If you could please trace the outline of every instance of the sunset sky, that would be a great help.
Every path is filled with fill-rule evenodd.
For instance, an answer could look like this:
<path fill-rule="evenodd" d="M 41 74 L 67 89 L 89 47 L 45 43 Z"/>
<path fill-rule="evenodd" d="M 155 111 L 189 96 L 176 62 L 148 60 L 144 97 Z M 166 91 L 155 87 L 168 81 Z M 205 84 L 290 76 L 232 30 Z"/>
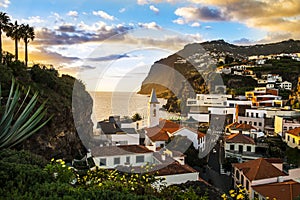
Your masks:
<path fill-rule="evenodd" d="M 290 39 L 300 39 L 300 0 L 294 0 L 165 0 L 118 0 L 38 0 L 0 0 L 0 10 L 8 14 L 13 22 L 17 20 L 19 24 L 24 23 L 29 24 L 35 28 L 36 37 L 34 41 L 29 44 L 29 62 L 34 63 L 52 64 L 62 73 L 68 73 L 81 78 L 86 83 L 89 90 L 115 90 L 117 86 L 121 90 L 135 89 L 148 72 L 150 67 L 153 62 L 183 48 L 185 44 L 193 42 L 201 42 L 209 40 L 222 39 L 230 43 L 245 45 L 250 44 L 275 42 Z M 12 40 L 3 37 L 4 50 L 14 52 Z M 23 59 L 23 43 L 20 42 L 20 59 Z M 122 83 L 132 83 L 127 85 Z"/>

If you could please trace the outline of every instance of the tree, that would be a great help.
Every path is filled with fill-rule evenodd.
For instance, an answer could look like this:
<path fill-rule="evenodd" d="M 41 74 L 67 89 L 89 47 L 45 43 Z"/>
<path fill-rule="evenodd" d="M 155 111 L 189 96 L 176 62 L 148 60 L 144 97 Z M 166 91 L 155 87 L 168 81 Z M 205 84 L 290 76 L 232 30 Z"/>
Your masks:
<path fill-rule="evenodd" d="M 133 118 L 131 118 L 133 122 L 135 122 L 140 120 L 143 118 L 139 115 L 141 114 L 136 113 L 131 117 Z"/>
<path fill-rule="evenodd" d="M 20 27 L 21 31 L 21 36 L 24 41 L 25 45 L 25 64 L 27 68 L 28 64 L 28 49 L 27 51 L 28 43 L 31 41 L 29 40 L 33 41 L 35 37 L 34 28 L 29 26 L 27 23 L 27 25 L 23 25 L 23 23 Z"/>
<path fill-rule="evenodd" d="M 9 26 L 10 19 L 7 15 L 6 13 L 2 12 L 0 12 L 0 61 L 2 64 L 2 31 L 7 31 L 7 30 Z"/>
<path fill-rule="evenodd" d="M 36 132 L 46 124 L 51 118 L 51 117 L 43 122 L 42 121 L 45 115 L 46 115 L 45 102 L 41 105 L 35 110 L 38 99 L 38 95 L 36 92 L 30 99 L 30 90 L 29 88 L 24 98 L 21 94 L 19 85 L 15 86 L 15 81 L 13 78 L 10 91 L 4 109 L 1 113 L 0 124 L 0 149 L 3 149 L 11 147 L 21 142 Z M 1 90 L 0 86 L 0 106 L 1 104 Z M 18 101 L 21 100 L 21 102 Z"/>
<path fill-rule="evenodd" d="M 17 62 L 18 58 L 18 43 L 20 40 L 22 36 L 20 25 L 19 26 L 16 20 L 14 24 L 10 23 L 10 27 L 7 32 L 6 35 L 14 40 L 15 40 L 15 59 Z"/>

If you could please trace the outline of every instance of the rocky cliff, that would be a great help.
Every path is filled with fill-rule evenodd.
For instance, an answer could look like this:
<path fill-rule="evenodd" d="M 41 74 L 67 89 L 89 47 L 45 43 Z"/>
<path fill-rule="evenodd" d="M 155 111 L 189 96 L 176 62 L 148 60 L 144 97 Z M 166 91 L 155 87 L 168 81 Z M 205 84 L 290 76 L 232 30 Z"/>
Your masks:
<path fill-rule="evenodd" d="M 43 128 L 15 148 L 28 150 L 36 154 L 38 154 L 48 159 L 53 158 L 62 158 L 66 160 L 70 160 L 74 158 L 80 158 L 85 155 L 86 149 L 81 140 L 76 129 L 73 117 L 73 112 L 80 112 L 80 118 L 76 119 L 79 126 L 81 135 L 85 135 L 87 138 L 91 134 L 93 125 L 91 119 L 92 108 L 93 104 L 92 99 L 88 93 L 86 92 L 83 83 L 77 82 L 79 86 L 74 94 L 73 93 L 75 78 L 65 75 L 60 77 L 55 69 L 36 65 L 30 69 L 28 69 L 21 63 L 10 63 L 8 66 L 0 65 L 1 84 L 4 91 L 9 89 L 11 80 L 11 77 L 15 77 L 18 83 L 26 88 L 31 87 L 32 93 L 37 90 L 39 93 L 39 99 L 40 103 L 47 101 L 46 105 L 47 109 L 47 117 L 54 116 Z M 72 107 L 72 95 L 78 102 L 76 107 Z"/>
<path fill-rule="evenodd" d="M 223 84 L 223 77 L 221 77 L 212 72 L 220 56 L 230 55 L 235 59 L 242 59 L 248 56 L 255 55 L 265 55 L 285 53 L 300 53 L 300 41 L 290 40 L 277 43 L 253 45 L 249 46 L 239 46 L 227 43 L 223 40 L 217 40 L 208 42 L 190 44 L 186 45 L 183 49 L 168 57 L 160 60 L 156 62 L 152 65 L 148 75 L 143 82 L 139 94 L 149 94 L 152 88 L 155 88 L 159 96 L 163 97 L 167 97 L 173 94 L 180 97 L 191 92 L 192 91 L 196 93 L 204 93 L 209 91 L 207 90 L 213 90 L 214 86 L 219 84 Z"/>

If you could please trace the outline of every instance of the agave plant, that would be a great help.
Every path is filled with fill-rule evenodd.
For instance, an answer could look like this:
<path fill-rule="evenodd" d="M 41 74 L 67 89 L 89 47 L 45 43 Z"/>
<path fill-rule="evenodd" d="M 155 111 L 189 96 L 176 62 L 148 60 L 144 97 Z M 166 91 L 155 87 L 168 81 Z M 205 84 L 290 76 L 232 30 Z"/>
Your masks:
<path fill-rule="evenodd" d="M 29 97 L 30 87 L 27 91 L 25 96 L 21 101 L 21 93 L 19 84 L 16 84 L 14 79 L 12 82 L 8 98 L 0 117 L 0 149 L 9 148 L 21 142 L 36 132 L 46 124 L 51 118 L 51 117 L 43 122 L 42 121 L 45 116 L 46 112 L 45 105 L 46 101 L 43 104 L 36 108 L 36 105 L 38 101 L 38 95 L 37 91 L 31 98 Z M 2 97 L 1 90 L 1 85 L 0 88 L 0 106 L 2 102 L 1 101 Z"/>

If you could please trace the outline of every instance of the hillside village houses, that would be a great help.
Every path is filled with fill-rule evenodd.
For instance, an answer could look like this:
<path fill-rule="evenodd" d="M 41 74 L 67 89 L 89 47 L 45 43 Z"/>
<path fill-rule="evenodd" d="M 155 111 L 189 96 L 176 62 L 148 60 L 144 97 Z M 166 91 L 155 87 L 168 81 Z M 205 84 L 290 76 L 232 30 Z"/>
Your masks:
<path fill-rule="evenodd" d="M 143 166 L 148 165 L 152 166 L 151 171 L 155 171 L 157 173 L 157 177 L 161 177 L 165 178 L 165 183 L 168 184 L 183 183 L 187 181 L 195 181 L 199 180 L 199 172 L 198 172 L 186 164 L 184 160 L 185 155 L 182 153 L 174 150 L 172 151 L 168 149 L 166 144 L 172 137 L 181 136 L 187 138 L 193 145 L 197 149 L 203 151 L 205 147 L 205 134 L 187 127 L 184 127 L 170 120 L 160 119 L 159 114 L 159 102 L 156 96 L 155 90 L 152 90 L 148 104 L 148 108 L 147 127 L 144 128 L 140 126 L 138 130 L 137 123 L 143 124 L 143 122 L 135 122 L 131 127 L 127 122 L 125 128 L 122 128 L 122 121 L 117 117 L 110 117 L 108 121 L 104 121 L 98 122 L 99 131 L 95 138 L 106 141 L 102 145 L 95 147 L 90 150 L 90 155 L 93 159 L 96 166 L 107 169 L 132 170 L 132 169 L 136 172 L 141 172 Z M 144 140 L 140 140 L 142 135 L 146 138 Z"/>
<path fill-rule="evenodd" d="M 284 188 L 288 185 L 293 188 L 299 188 L 299 178 L 296 174 L 300 171 L 282 171 L 282 163 L 273 163 L 264 157 L 258 149 L 267 148 L 262 138 L 267 136 L 280 135 L 285 142 L 292 148 L 300 146 L 299 133 L 299 120 L 300 112 L 289 107 L 283 107 L 283 102 L 278 94 L 278 89 L 274 88 L 258 87 L 251 91 L 247 91 L 243 97 L 234 98 L 230 95 L 222 94 L 196 94 L 195 98 L 188 98 L 186 104 L 190 109 L 186 119 L 180 124 L 168 119 L 161 119 L 159 115 L 160 104 L 156 96 L 155 90 L 152 90 L 148 104 L 148 115 L 147 120 L 130 123 L 124 123 L 116 117 L 98 123 L 99 131 L 98 137 L 105 136 L 107 143 L 91 150 L 91 154 L 97 166 L 105 168 L 132 169 L 139 171 L 143 165 L 154 165 L 154 169 L 163 177 L 167 178 L 167 184 L 181 183 L 191 180 L 199 180 L 199 173 L 185 163 L 185 157 L 184 152 L 172 151 L 168 149 L 168 144 L 173 137 L 180 136 L 188 139 L 199 152 L 207 151 L 209 153 L 211 149 L 210 140 L 207 134 L 202 133 L 197 130 L 198 125 L 202 123 L 210 125 L 207 133 L 215 132 L 213 123 L 226 124 L 217 133 L 221 144 L 224 148 L 224 157 L 237 158 L 240 163 L 234 164 L 233 178 L 235 186 L 241 183 L 247 189 L 250 196 L 262 199 L 271 194 L 265 192 L 263 188 Z M 260 177 L 260 172 L 254 170 L 252 175 L 251 168 L 259 165 L 264 169 L 270 169 L 273 174 Z M 245 169 L 251 170 L 250 174 Z M 285 195 L 293 195 L 291 192 Z M 217 119 L 222 119 L 220 123 Z M 113 150 L 108 151 L 109 147 Z"/>

